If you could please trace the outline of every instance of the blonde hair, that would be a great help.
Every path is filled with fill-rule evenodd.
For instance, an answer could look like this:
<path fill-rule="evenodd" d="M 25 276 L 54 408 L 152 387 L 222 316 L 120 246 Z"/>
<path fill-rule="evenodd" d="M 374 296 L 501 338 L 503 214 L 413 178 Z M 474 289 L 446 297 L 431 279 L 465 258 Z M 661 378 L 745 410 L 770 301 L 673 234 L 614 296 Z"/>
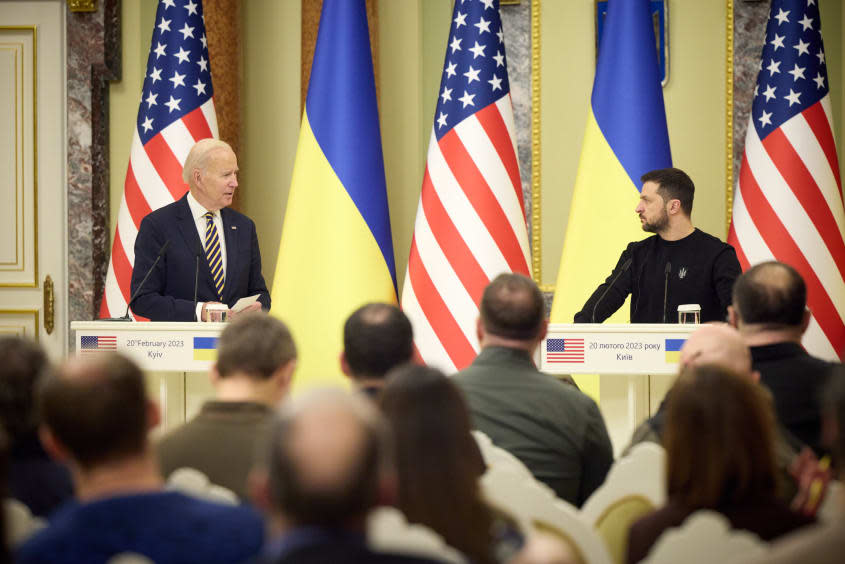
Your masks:
<path fill-rule="evenodd" d="M 224 141 L 213 138 L 207 138 L 199 141 L 192 147 L 186 159 L 183 167 L 182 176 L 184 182 L 190 185 L 193 171 L 198 169 L 204 171 L 208 160 L 208 156 L 214 151 L 220 149 L 227 149 L 233 152 L 231 146 Z"/>

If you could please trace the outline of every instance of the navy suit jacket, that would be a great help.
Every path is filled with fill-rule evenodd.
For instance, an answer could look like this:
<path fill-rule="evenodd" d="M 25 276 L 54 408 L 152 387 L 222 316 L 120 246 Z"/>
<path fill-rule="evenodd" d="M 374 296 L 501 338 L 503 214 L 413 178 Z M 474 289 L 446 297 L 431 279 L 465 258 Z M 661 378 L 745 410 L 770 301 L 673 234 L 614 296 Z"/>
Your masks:
<path fill-rule="evenodd" d="M 270 298 L 261 270 L 260 252 L 254 223 L 246 216 L 228 208 L 220 209 L 226 249 L 226 275 L 222 299 L 218 298 L 204 250 L 185 194 L 180 200 L 149 213 L 142 221 L 135 243 L 135 260 L 131 283 L 131 293 L 136 292 L 143 278 L 154 262 L 165 242 L 169 241 L 168 247 L 131 305 L 132 311 L 153 321 L 195 321 L 194 285 L 197 254 L 199 258 L 199 271 L 197 289 L 197 302 L 221 301 L 231 307 L 241 298 L 259 293 L 259 300 L 265 310 L 270 309 Z"/>

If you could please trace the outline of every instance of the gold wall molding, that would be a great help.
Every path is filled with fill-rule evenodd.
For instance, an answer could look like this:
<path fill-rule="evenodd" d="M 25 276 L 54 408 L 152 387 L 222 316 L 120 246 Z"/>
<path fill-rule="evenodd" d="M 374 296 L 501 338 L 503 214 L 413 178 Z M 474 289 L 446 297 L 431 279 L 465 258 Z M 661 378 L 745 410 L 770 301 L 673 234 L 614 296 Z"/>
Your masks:
<path fill-rule="evenodd" d="M 726 142 L 725 146 L 726 188 L 726 209 L 725 214 L 727 234 L 730 228 L 732 216 L 734 176 L 733 169 L 733 157 L 734 113 L 733 109 L 734 87 L 734 0 L 726 0 L 726 75 L 725 79 L 726 105 L 726 124 L 725 128 Z"/>
<path fill-rule="evenodd" d="M 32 309 L 0 309 L 0 334 L 11 334 L 20 335 L 38 341 L 40 337 L 39 318 L 39 311 Z M 18 326 L 6 325 L 3 321 L 1 316 L 20 316 L 28 314 L 32 316 L 34 331 L 34 335 L 27 335 L 25 326 Z M 22 332 L 14 331 L 15 327 L 19 327 L 24 330 Z M 6 330 L 8 329 L 12 329 L 12 331 Z"/>
<path fill-rule="evenodd" d="M 33 139 L 32 158 L 32 167 L 33 185 L 32 189 L 33 209 L 33 276 L 31 282 L 18 282 L 0 283 L 0 287 L 33 288 L 38 287 L 39 250 L 38 243 L 38 88 L 37 75 L 38 65 L 37 56 L 38 46 L 36 25 L 17 25 L 15 26 L 0 26 L 0 32 L 7 31 L 27 31 L 31 33 L 32 39 L 32 135 Z M 24 251 L 22 259 L 22 268 L 17 270 L 26 270 L 26 254 L 25 250 L 26 238 L 24 233 Z M 26 219 L 26 211 L 24 206 L 21 231 L 25 233 Z M 25 129 L 22 129 L 21 137 L 22 145 L 26 144 Z M 23 65 L 25 58 L 22 54 L 22 78 L 26 76 L 26 69 Z M 22 183 L 24 182 L 27 168 L 23 167 Z M 23 160 L 23 152 L 20 156 Z M 23 54 L 23 47 L 20 52 Z"/>
<path fill-rule="evenodd" d="M 530 10 L 531 26 L 530 30 L 531 40 L 531 150 L 532 157 L 531 162 L 531 240 L 532 262 L 532 276 L 544 292 L 554 292 L 554 285 L 542 285 L 542 225 L 541 160 L 541 13 L 541 0 L 532 0 Z"/>
<path fill-rule="evenodd" d="M 72 12 L 97 12 L 97 4 L 96 0 L 68 0 L 67 2 L 69 10 Z"/>

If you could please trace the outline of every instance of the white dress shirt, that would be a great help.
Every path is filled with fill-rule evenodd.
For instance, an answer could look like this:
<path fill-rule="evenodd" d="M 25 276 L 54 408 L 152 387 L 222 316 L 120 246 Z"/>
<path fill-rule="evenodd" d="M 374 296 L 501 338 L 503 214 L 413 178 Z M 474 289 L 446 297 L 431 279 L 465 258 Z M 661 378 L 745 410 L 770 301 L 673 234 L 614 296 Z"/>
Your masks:
<path fill-rule="evenodd" d="M 207 260 L 204 250 L 207 222 L 205 215 L 209 210 L 202 206 L 189 191 L 187 195 L 187 200 L 192 216 L 195 220 L 195 224 L 203 250 L 202 260 Z M 211 212 L 214 214 L 213 221 L 218 233 L 223 273 L 225 280 L 227 260 L 224 227 L 219 209 L 217 212 Z M 196 319 L 201 322 L 201 313 L 204 302 L 198 302 L 196 312 Z"/>

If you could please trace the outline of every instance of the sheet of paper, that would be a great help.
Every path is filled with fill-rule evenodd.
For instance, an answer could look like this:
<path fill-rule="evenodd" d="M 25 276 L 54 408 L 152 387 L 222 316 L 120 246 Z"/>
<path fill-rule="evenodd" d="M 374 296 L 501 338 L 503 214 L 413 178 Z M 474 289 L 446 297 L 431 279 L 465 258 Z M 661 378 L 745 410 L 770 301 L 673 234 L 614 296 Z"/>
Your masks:
<path fill-rule="evenodd" d="M 257 301 L 259 294 L 251 296 L 242 298 L 237 301 L 231 309 L 231 311 L 238 312 L 249 306 Z"/>

